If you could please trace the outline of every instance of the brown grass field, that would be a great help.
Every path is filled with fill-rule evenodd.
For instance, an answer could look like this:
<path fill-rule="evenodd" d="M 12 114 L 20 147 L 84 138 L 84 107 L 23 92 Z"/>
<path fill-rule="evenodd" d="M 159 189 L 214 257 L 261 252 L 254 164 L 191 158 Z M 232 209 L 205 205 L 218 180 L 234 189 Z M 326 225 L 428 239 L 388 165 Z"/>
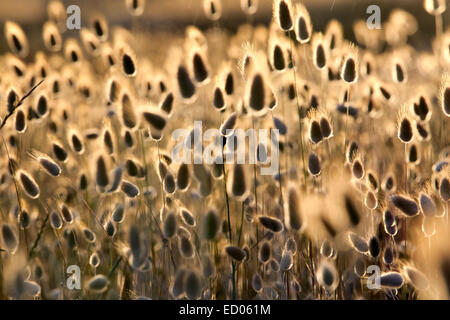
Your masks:
<path fill-rule="evenodd" d="M 180 299 L 385 300 L 450 299 L 450 73 L 450 29 L 446 28 L 448 10 L 444 0 L 397 1 L 381 4 L 381 28 L 369 29 L 366 23 L 369 1 L 231 0 L 192 0 L 42 1 L 2 0 L 0 4 L 0 271 L 0 299 L 62 300 L 81 299 Z M 67 30 L 66 22 L 74 17 L 65 11 L 71 3 L 80 6 L 81 30 Z M 240 131 L 268 133 L 255 142 L 238 135 Z M 209 129 L 217 129 L 214 136 L 197 139 Z M 184 163 L 177 158 L 183 152 L 192 159 Z M 207 163 L 204 150 L 209 150 L 214 162 Z M 184 131 L 184 140 L 177 140 L 175 133 Z M 263 173 L 272 164 L 273 170 Z"/>

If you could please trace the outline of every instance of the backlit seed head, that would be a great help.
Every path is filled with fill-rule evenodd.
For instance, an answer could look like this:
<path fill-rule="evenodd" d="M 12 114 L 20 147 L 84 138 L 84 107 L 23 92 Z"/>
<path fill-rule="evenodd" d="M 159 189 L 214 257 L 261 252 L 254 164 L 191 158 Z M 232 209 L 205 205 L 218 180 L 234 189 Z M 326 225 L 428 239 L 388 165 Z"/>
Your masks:
<path fill-rule="evenodd" d="M 44 170 L 46 172 L 50 175 L 55 177 L 60 175 L 62 170 L 61 169 L 61 168 L 54 160 L 47 156 L 41 155 L 37 157 L 37 161 L 38 161 L 40 165 Z"/>
<path fill-rule="evenodd" d="M 415 200 L 405 195 L 394 195 L 390 197 L 390 199 L 393 205 L 402 213 L 406 216 L 408 217 L 412 217 L 418 214 L 419 212 L 419 207 L 415 201 Z"/>
<path fill-rule="evenodd" d="M 11 21 L 6 21 L 4 27 L 5 37 L 7 41 L 9 47 L 12 52 L 21 58 L 25 58 L 29 52 L 29 47 L 28 40 L 24 32 L 20 26 L 16 23 Z"/>
<path fill-rule="evenodd" d="M 276 22 L 283 32 L 284 31 L 289 31 L 293 29 L 293 10 L 292 5 L 290 0 L 277 0 L 273 2 L 273 14 L 276 21 Z"/>
<path fill-rule="evenodd" d="M 228 256 L 232 259 L 238 262 L 242 262 L 246 256 L 246 254 L 244 250 L 240 248 L 235 246 L 230 245 L 226 247 L 225 250 Z"/>
<path fill-rule="evenodd" d="M 303 224 L 302 221 L 300 209 L 300 201 L 296 185 L 291 184 L 287 190 L 287 200 L 285 204 L 285 211 L 286 215 L 285 220 L 287 225 L 292 229 L 297 231 L 300 230 Z"/>
<path fill-rule="evenodd" d="M 204 12 L 207 18 L 213 21 L 215 21 L 219 20 L 222 14 L 222 7 L 221 0 L 203 0 L 203 6 Z"/>
<path fill-rule="evenodd" d="M 412 122 L 409 117 L 404 116 L 399 120 L 398 129 L 398 137 L 402 143 L 408 143 L 412 141 L 414 137 L 414 128 Z"/>
<path fill-rule="evenodd" d="M 380 280 L 380 285 L 384 288 L 394 289 L 398 289 L 402 287 L 404 283 L 404 281 L 403 277 L 400 273 L 396 272 L 386 272 L 381 275 Z"/>
<path fill-rule="evenodd" d="M 135 16 L 140 16 L 143 14 L 145 7 L 146 0 L 125 0 L 125 5 L 130 15 Z"/>
<path fill-rule="evenodd" d="M 358 69 L 356 57 L 352 55 L 348 55 L 344 60 L 344 62 L 341 71 L 341 78 L 347 83 L 354 83 L 357 81 L 358 77 Z"/>
<path fill-rule="evenodd" d="M 97 293 L 101 293 L 107 290 L 107 289 L 109 285 L 109 281 L 106 276 L 99 274 L 90 279 L 87 283 L 87 289 L 92 292 Z"/>
<path fill-rule="evenodd" d="M 129 181 L 123 179 L 120 185 L 121 191 L 130 198 L 134 198 L 138 196 L 140 193 L 140 191 L 138 187 Z"/>
<path fill-rule="evenodd" d="M 216 211 L 214 210 L 210 210 L 202 217 L 201 224 L 201 234 L 204 239 L 209 240 L 213 240 L 216 236 L 218 233 L 220 226 L 220 219 Z"/>
<path fill-rule="evenodd" d="M 363 238 L 352 232 L 350 232 L 348 236 L 348 237 L 350 244 L 353 248 L 355 250 L 360 253 L 366 254 L 369 250 L 369 246 L 366 240 Z"/>
<path fill-rule="evenodd" d="M 311 153 L 308 158 L 308 170 L 312 176 L 316 176 L 320 175 L 321 171 L 321 167 L 319 158 L 318 157 L 315 153 Z"/>
<path fill-rule="evenodd" d="M 327 64 L 327 53 L 325 44 L 323 39 L 323 35 L 320 33 L 316 33 L 313 38 L 312 42 L 313 54 L 313 59 L 314 65 L 317 69 L 321 70 L 325 68 Z"/>
<path fill-rule="evenodd" d="M 18 180 L 20 185 L 27 196 L 33 199 L 39 198 L 40 194 L 40 190 L 39 186 L 34 179 L 30 174 L 23 170 L 18 170 L 16 173 L 16 179 Z"/>
<path fill-rule="evenodd" d="M 335 267 L 334 264 L 329 261 L 324 259 L 320 263 L 318 267 L 317 274 L 317 280 L 322 287 L 329 292 L 333 292 L 337 287 L 339 283 L 339 277 L 338 272 Z"/>
<path fill-rule="evenodd" d="M 89 258 L 89 263 L 91 266 L 91 267 L 95 269 L 96 268 L 100 265 L 101 260 L 97 252 L 96 251 L 92 253 Z"/>
<path fill-rule="evenodd" d="M 243 164 L 235 164 L 229 179 L 230 179 L 228 192 L 239 201 L 244 200 L 247 196 L 249 191 L 249 187 L 248 182 L 246 176 L 246 172 Z"/>
<path fill-rule="evenodd" d="M 240 0 L 241 8 L 244 12 L 244 13 L 248 15 L 252 15 L 255 14 L 258 8 L 258 4 L 259 0 Z"/>
<path fill-rule="evenodd" d="M 5 248 L 10 254 L 14 254 L 15 253 L 17 249 L 19 244 L 19 240 L 16 234 L 16 233 L 11 226 L 7 224 L 3 224 L 2 226 L 1 233 L 2 238 Z"/>
<path fill-rule="evenodd" d="M 46 21 L 43 26 L 42 35 L 44 43 L 44 44 L 49 51 L 53 52 L 57 52 L 61 50 L 62 46 L 62 38 L 58 28 L 55 22 L 51 21 Z"/>
<path fill-rule="evenodd" d="M 272 232 L 277 233 L 282 231 L 283 230 L 283 226 L 282 222 L 278 219 L 272 217 L 264 216 L 260 216 L 259 215 L 258 220 L 263 226 L 264 227 Z"/>
<path fill-rule="evenodd" d="M 310 17 L 309 13 L 306 8 L 302 3 L 297 3 L 295 9 L 295 24 L 294 28 L 297 40 L 302 44 L 304 44 L 310 41 L 312 34 L 312 26 Z"/>

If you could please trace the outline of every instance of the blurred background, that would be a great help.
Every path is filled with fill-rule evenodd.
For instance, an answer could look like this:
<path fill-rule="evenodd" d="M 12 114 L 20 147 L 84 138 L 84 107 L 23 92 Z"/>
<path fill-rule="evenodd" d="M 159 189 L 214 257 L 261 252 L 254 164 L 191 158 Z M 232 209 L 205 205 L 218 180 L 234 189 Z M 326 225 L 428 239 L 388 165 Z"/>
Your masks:
<path fill-rule="evenodd" d="M 312 19 L 315 31 L 324 30 L 328 21 L 335 18 L 344 23 L 346 38 L 353 39 L 352 24 L 356 19 L 365 19 L 369 16 L 366 12 L 367 7 L 374 4 L 381 7 L 381 21 L 387 20 L 390 13 L 394 8 L 403 8 L 415 16 L 419 24 L 419 30 L 410 40 L 411 45 L 423 50 L 429 48 L 434 30 L 434 18 L 425 12 L 423 8 L 423 0 L 304 0 Z M 212 22 L 207 20 L 203 12 L 202 0 L 146 0 L 146 7 L 143 15 L 137 19 L 141 30 L 155 32 L 160 31 L 176 33 L 182 33 L 186 25 L 193 24 L 203 29 L 213 26 Z M 49 0 L 0 0 L 0 25 L 2 37 L 0 39 L 0 50 L 5 51 L 6 43 L 3 34 L 4 21 L 12 20 L 21 24 L 29 37 L 33 49 L 33 41 L 41 38 L 40 32 L 42 24 L 47 16 L 46 10 Z M 111 23 L 131 27 L 131 17 L 125 9 L 124 0 L 62 0 L 66 7 L 76 3 L 81 9 L 82 25 L 86 25 L 91 14 L 95 12 L 102 12 Z M 223 12 L 222 17 L 219 21 L 220 26 L 232 30 L 247 20 L 246 15 L 240 10 L 240 0 L 222 0 Z M 259 8 L 251 22 L 255 24 L 261 23 L 268 24 L 272 14 L 272 0 L 259 0 Z M 449 9 L 444 14 L 444 26 L 449 17 Z"/>

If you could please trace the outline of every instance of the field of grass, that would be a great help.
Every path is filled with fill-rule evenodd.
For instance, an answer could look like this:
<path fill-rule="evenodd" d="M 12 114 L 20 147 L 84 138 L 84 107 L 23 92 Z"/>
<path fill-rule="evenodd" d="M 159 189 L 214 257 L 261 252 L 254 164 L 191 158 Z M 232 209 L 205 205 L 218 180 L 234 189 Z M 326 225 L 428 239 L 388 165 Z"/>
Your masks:
<path fill-rule="evenodd" d="M 299 0 L 201 0 L 196 14 L 209 22 L 177 30 L 159 25 L 157 32 L 145 27 L 146 0 L 122 0 L 114 2 L 116 24 L 110 23 L 107 15 L 80 5 L 83 22 L 81 30 L 66 30 L 66 3 L 56 0 L 47 3 L 46 19 L 28 36 L 20 24 L 9 18 L 4 22 L 0 58 L 0 299 L 218 299 L 364 299 L 387 300 L 450 299 L 450 232 L 449 228 L 450 168 L 450 29 L 445 28 L 446 1 L 424 0 L 419 13 L 393 9 L 377 29 L 368 29 L 365 12 L 354 22 L 332 19 L 317 30 L 305 4 Z M 416 17 L 425 13 L 436 22 L 430 49 L 418 48 L 409 41 L 422 27 Z M 222 6 L 229 8 L 232 1 L 247 21 L 228 27 Z M 238 136 L 241 131 L 259 134 L 256 142 Z M 273 7 L 264 24 L 260 8 Z M 353 43 L 344 36 L 344 28 L 351 26 Z M 165 0 L 160 0 L 165 16 L 171 16 Z M 214 162 L 206 162 L 204 150 L 209 150 Z M 217 129 L 215 136 L 205 137 L 207 129 Z M 180 162 L 180 154 L 188 155 L 191 161 Z M 174 135 L 178 132 L 186 133 L 181 141 Z"/>

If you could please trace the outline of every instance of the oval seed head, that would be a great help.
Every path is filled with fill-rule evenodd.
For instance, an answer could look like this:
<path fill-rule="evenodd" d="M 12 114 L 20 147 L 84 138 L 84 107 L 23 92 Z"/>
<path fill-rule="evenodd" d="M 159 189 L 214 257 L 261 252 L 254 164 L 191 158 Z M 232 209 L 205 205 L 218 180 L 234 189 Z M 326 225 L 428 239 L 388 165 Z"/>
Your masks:
<path fill-rule="evenodd" d="M 38 158 L 37 159 L 42 168 L 50 175 L 55 177 L 60 175 L 61 173 L 61 168 L 54 160 L 47 156 L 38 156 Z"/>
<path fill-rule="evenodd" d="M 138 187 L 129 181 L 123 179 L 120 185 L 121 191 L 130 198 L 134 198 L 138 196 L 140 193 L 140 191 Z"/>
<path fill-rule="evenodd" d="M 322 135 L 320 123 L 315 120 L 314 120 L 312 121 L 311 121 L 309 129 L 309 140 L 313 143 L 317 145 L 318 144 L 322 141 L 323 137 Z"/>
<path fill-rule="evenodd" d="M 173 212 L 171 212 L 167 214 L 164 221 L 163 229 L 163 233 L 166 238 L 170 238 L 174 236 L 176 234 L 178 226 L 175 213 Z"/>
<path fill-rule="evenodd" d="M 186 273 L 186 269 L 182 267 L 181 267 L 176 271 L 174 282 L 172 288 L 172 295 L 176 298 L 180 297 L 184 292 L 184 285 Z"/>
<path fill-rule="evenodd" d="M 283 49 L 280 44 L 277 43 L 273 45 L 270 56 L 270 61 L 273 69 L 279 71 L 284 71 L 286 67 L 286 63 L 284 55 L 285 55 Z"/>
<path fill-rule="evenodd" d="M 190 178 L 190 173 L 188 165 L 184 163 L 182 163 L 178 169 L 176 183 L 176 188 L 181 191 L 183 192 L 187 190 L 189 188 L 191 179 Z"/>
<path fill-rule="evenodd" d="M 89 259 L 89 263 L 91 266 L 91 267 L 95 269 L 96 268 L 99 266 L 101 261 L 99 256 L 97 252 L 96 251 L 91 254 Z"/>
<path fill-rule="evenodd" d="M 167 173 L 164 179 L 163 184 L 164 191 L 168 194 L 172 194 L 175 192 L 176 188 L 176 184 L 174 176 L 170 173 Z"/>
<path fill-rule="evenodd" d="M 70 130 L 68 137 L 69 144 L 72 150 L 75 152 L 79 154 L 83 154 L 84 150 L 84 144 L 82 136 L 78 134 L 79 133 L 74 130 Z"/>
<path fill-rule="evenodd" d="M 226 107 L 225 100 L 223 92 L 220 87 L 216 87 L 214 91 L 213 100 L 213 104 L 215 108 L 219 110 L 219 111 L 224 109 Z"/>
<path fill-rule="evenodd" d="M 422 191 L 419 195 L 418 203 L 419 202 L 420 209 L 425 216 L 430 217 L 435 216 L 437 213 L 437 209 L 435 204 L 432 198 L 427 194 L 423 192 Z"/>
<path fill-rule="evenodd" d="M 304 5 L 300 3 L 296 3 L 295 14 L 295 32 L 297 40 L 302 44 L 304 44 L 310 41 L 312 33 L 312 26 L 310 17 L 309 13 Z"/>
<path fill-rule="evenodd" d="M 185 236 L 181 236 L 179 239 L 179 250 L 181 254 L 184 258 L 192 258 L 194 255 L 194 249 L 192 243 L 189 238 L 188 238 Z"/>
<path fill-rule="evenodd" d="M 166 94 L 166 95 L 162 100 L 159 106 L 160 109 L 164 111 L 167 115 L 169 118 L 172 114 L 174 101 L 174 96 L 172 92 L 170 92 Z"/>
<path fill-rule="evenodd" d="M 442 201 L 446 202 L 450 200 L 450 180 L 448 177 L 444 177 L 441 181 L 440 183 L 439 190 L 439 194 L 442 200 Z"/>
<path fill-rule="evenodd" d="M 196 82 L 200 85 L 202 84 L 206 84 L 209 80 L 209 74 L 208 69 L 206 65 L 206 61 L 202 54 L 198 53 L 200 52 L 195 52 L 192 57 L 192 70 L 194 74 L 194 78 Z"/>
<path fill-rule="evenodd" d="M 136 57 L 134 53 L 130 48 L 126 47 L 119 49 L 119 55 L 123 74 L 128 77 L 135 77 L 137 73 Z"/>
<path fill-rule="evenodd" d="M 185 224 L 191 227 L 195 227 L 196 223 L 195 218 L 190 211 L 185 208 L 181 208 L 180 211 L 180 215 L 182 219 Z"/>
<path fill-rule="evenodd" d="M 259 215 L 258 220 L 263 226 L 264 227 L 274 233 L 277 233 L 282 231 L 283 230 L 283 226 L 282 222 L 278 219 L 272 217 L 264 216 L 260 216 Z"/>
<path fill-rule="evenodd" d="M 393 80 L 398 83 L 402 83 L 406 82 L 407 78 L 406 77 L 406 70 L 404 66 L 399 62 L 398 61 L 393 64 L 392 72 Z"/>
<path fill-rule="evenodd" d="M 129 93 L 125 92 L 123 92 L 120 101 L 120 110 L 121 120 L 124 126 L 132 130 L 138 125 L 138 118 L 135 112 L 135 104 L 132 98 Z"/>
<path fill-rule="evenodd" d="M 404 143 L 408 143 L 412 141 L 414 137 L 414 133 L 413 128 L 411 121 L 408 117 L 403 117 L 400 121 L 398 129 L 398 138 Z"/>
<path fill-rule="evenodd" d="M 337 287 L 339 282 L 339 276 L 335 266 L 327 260 L 323 259 L 325 260 L 322 260 L 319 266 L 317 273 L 317 279 L 320 285 L 329 292 L 333 292 Z"/>
<path fill-rule="evenodd" d="M 192 271 L 188 271 L 185 277 L 185 281 L 184 292 L 185 292 L 188 299 L 195 300 L 199 298 L 201 296 L 202 288 L 201 280 L 199 274 L 194 270 L 190 270 Z"/>
<path fill-rule="evenodd" d="M 353 56 L 349 56 L 345 58 L 343 66 L 341 72 L 341 77 L 345 82 L 349 83 L 353 83 L 357 81 L 358 75 L 357 67 L 357 63 L 354 57 Z"/>
<path fill-rule="evenodd" d="M 166 113 L 157 108 L 150 106 L 143 106 L 142 109 L 142 114 L 144 118 L 149 125 L 151 129 L 151 131 L 159 132 L 163 131 L 167 124 L 168 120 Z"/>
<path fill-rule="evenodd" d="M 178 67 L 177 74 L 177 78 L 178 86 L 181 97 L 189 102 L 189 101 L 194 100 L 194 96 L 196 92 L 196 89 L 194 83 L 193 83 L 185 66 L 181 65 Z"/>
<path fill-rule="evenodd" d="M 243 165 L 241 164 L 236 164 L 233 166 L 233 170 L 230 179 L 231 179 L 231 183 L 229 183 L 230 189 L 228 192 L 239 201 L 243 200 L 247 197 L 249 189 L 246 177 L 246 173 Z"/>
<path fill-rule="evenodd" d="M 275 116 L 273 118 L 274 125 L 277 130 L 278 130 L 280 135 L 286 135 L 287 133 L 287 127 L 283 120 Z"/>
<path fill-rule="evenodd" d="M 386 272 L 381 275 L 380 280 L 380 284 L 383 288 L 394 289 L 398 289 L 402 287 L 404 282 L 403 276 L 399 273 L 397 272 Z"/>
<path fill-rule="evenodd" d="M 203 6 L 204 12 L 207 18 L 213 21 L 215 21 L 219 20 L 222 14 L 222 9 L 221 0 L 203 0 Z"/>
<path fill-rule="evenodd" d="M 44 43 L 44 44 L 49 51 L 53 52 L 57 52 L 61 50 L 62 46 L 62 38 L 57 26 L 53 21 L 46 21 L 43 26 L 42 35 Z"/>
<path fill-rule="evenodd" d="M 125 0 L 125 4 L 128 11 L 132 16 L 140 16 L 143 14 L 145 6 L 146 1 L 144 0 Z"/>
<path fill-rule="evenodd" d="M 23 133 L 26 131 L 27 127 L 27 119 L 24 112 L 21 109 L 16 112 L 15 117 L 14 126 L 15 130 L 19 133 Z"/>
<path fill-rule="evenodd" d="M 225 248 L 225 250 L 226 252 L 229 257 L 238 262 L 242 262 L 246 256 L 246 255 L 245 251 L 240 248 L 235 246 L 230 245 Z"/>
<path fill-rule="evenodd" d="M 365 206 L 370 210 L 374 210 L 377 208 L 378 204 L 378 200 L 375 193 L 373 191 L 369 190 L 366 194 L 364 201 Z"/>
<path fill-rule="evenodd" d="M 87 289 L 95 293 L 101 293 L 107 290 L 108 284 L 109 286 L 109 281 L 106 276 L 100 274 L 95 276 L 88 281 L 87 285 Z"/>
<path fill-rule="evenodd" d="M 94 232 L 92 232 L 89 228 L 85 228 L 82 230 L 85 238 L 88 242 L 93 243 L 96 241 L 96 236 Z"/>
<path fill-rule="evenodd" d="M 255 292 L 259 292 L 261 291 L 263 286 L 263 282 L 261 277 L 259 273 L 255 273 L 252 278 L 252 282 L 251 282 L 253 290 L 257 291 Z"/>
<path fill-rule="evenodd" d="M 352 232 L 350 232 L 348 238 L 353 249 L 360 253 L 365 254 L 369 251 L 369 245 L 368 245 L 366 240 L 363 238 Z"/>
<path fill-rule="evenodd" d="M 60 210 L 63 218 L 66 223 L 72 223 L 74 219 L 73 214 L 69 207 L 65 204 L 63 203 L 61 206 Z"/>
<path fill-rule="evenodd" d="M 450 117 L 450 82 L 447 82 L 443 87 L 441 91 L 440 100 L 441 108 L 443 112 L 446 117 Z"/>
<path fill-rule="evenodd" d="M 113 221 L 111 220 L 109 220 L 104 227 L 106 233 L 108 237 L 113 238 L 116 232 L 116 227 Z"/>
<path fill-rule="evenodd" d="M 329 241 L 328 240 L 324 240 L 326 241 L 323 241 L 320 249 L 320 253 L 322 256 L 326 258 L 330 258 L 333 254 L 333 249 Z"/>
<path fill-rule="evenodd" d="M 261 263 L 266 263 L 270 260 L 271 256 L 271 249 L 270 244 L 268 241 L 264 241 L 261 245 L 260 249 L 259 250 L 258 258 Z"/>
<path fill-rule="evenodd" d="M 5 37 L 7 41 L 9 47 L 12 52 L 21 58 L 25 58 L 29 52 L 29 46 L 27 38 L 24 32 L 20 26 L 16 23 L 11 21 L 6 21 L 4 27 Z"/>
<path fill-rule="evenodd" d="M 315 153 L 311 153 L 309 156 L 308 161 L 308 170 L 312 176 L 316 176 L 320 175 L 321 171 L 321 167 L 319 158 L 318 157 Z"/>
<path fill-rule="evenodd" d="M 14 254 L 16 251 L 18 247 L 19 243 L 18 237 L 17 237 L 15 232 L 12 228 L 12 227 L 7 224 L 3 224 L 2 229 L 2 235 L 3 243 L 6 249 L 10 254 Z"/>
<path fill-rule="evenodd" d="M 275 18 L 277 23 L 283 32 L 284 31 L 289 31 L 293 29 L 293 14 L 292 5 L 290 0 L 276 0 L 275 2 L 274 0 L 273 14 Z"/>
<path fill-rule="evenodd" d="M 26 195 L 31 198 L 34 199 L 38 198 L 40 195 L 40 190 L 39 186 L 34 179 L 30 174 L 23 170 L 18 170 L 16 174 L 18 178 L 16 178 L 19 182 Z"/>
<path fill-rule="evenodd" d="M 325 139 L 330 139 L 332 136 L 333 138 L 333 130 L 330 122 L 327 117 L 325 117 L 323 116 L 320 120 L 320 126 L 322 137 Z"/>
<path fill-rule="evenodd" d="M 394 195 L 390 197 L 391 201 L 395 207 L 401 211 L 405 216 L 410 217 L 416 216 L 419 212 L 419 208 L 416 202 L 412 199 L 406 196 L 400 195 Z"/>
<path fill-rule="evenodd" d="M 387 248 L 386 246 L 383 257 L 383 261 L 386 265 L 390 265 L 393 262 L 394 258 L 394 254 L 392 248 L 388 246 Z"/>
<path fill-rule="evenodd" d="M 52 228 L 56 229 L 60 229 L 61 228 L 63 224 L 62 220 L 60 216 L 57 211 L 52 211 L 52 213 L 50 215 L 50 223 L 52 227 Z"/>
<path fill-rule="evenodd" d="M 246 92 L 247 100 L 246 104 L 256 115 L 264 111 L 265 103 L 266 103 L 265 90 L 266 90 L 264 76 L 260 73 L 256 73 L 247 81 L 246 88 L 247 86 Z"/>
<path fill-rule="evenodd" d="M 357 158 L 353 163 L 352 166 L 352 174 L 355 179 L 360 180 L 364 177 L 365 171 L 364 172 L 364 167 L 360 159 Z"/>
<path fill-rule="evenodd" d="M 374 236 L 370 239 L 369 244 L 369 251 L 370 255 L 374 258 L 377 258 L 380 253 L 381 249 L 380 248 L 380 243 L 377 237 L 375 236 Z"/>
<path fill-rule="evenodd" d="M 96 184 L 101 188 L 105 188 L 109 183 L 109 179 L 106 162 L 104 157 L 103 155 L 99 155 L 96 162 Z"/>
<path fill-rule="evenodd" d="M 214 210 L 210 210 L 203 216 L 201 226 L 201 234 L 204 239 L 209 240 L 213 240 L 216 236 L 220 228 L 220 219 L 216 211 Z"/>
<path fill-rule="evenodd" d="M 288 187 L 288 194 L 287 201 L 285 204 L 285 208 L 287 225 L 292 229 L 297 231 L 301 229 L 302 225 L 302 222 L 300 210 L 299 196 L 295 186 L 293 184 Z"/>
<path fill-rule="evenodd" d="M 96 15 L 91 21 L 91 27 L 94 33 L 98 39 L 102 42 L 106 41 L 108 37 L 109 33 L 109 29 L 108 24 L 104 16 L 100 15 Z"/>
<path fill-rule="evenodd" d="M 125 208 L 123 204 L 118 204 L 114 209 L 112 213 L 112 220 L 117 223 L 122 223 L 124 219 L 125 215 Z"/>
<path fill-rule="evenodd" d="M 314 64 L 317 69 L 321 70 L 325 68 L 327 64 L 327 55 L 324 42 L 323 37 L 321 33 L 316 33 L 313 38 L 313 60 Z"/>

